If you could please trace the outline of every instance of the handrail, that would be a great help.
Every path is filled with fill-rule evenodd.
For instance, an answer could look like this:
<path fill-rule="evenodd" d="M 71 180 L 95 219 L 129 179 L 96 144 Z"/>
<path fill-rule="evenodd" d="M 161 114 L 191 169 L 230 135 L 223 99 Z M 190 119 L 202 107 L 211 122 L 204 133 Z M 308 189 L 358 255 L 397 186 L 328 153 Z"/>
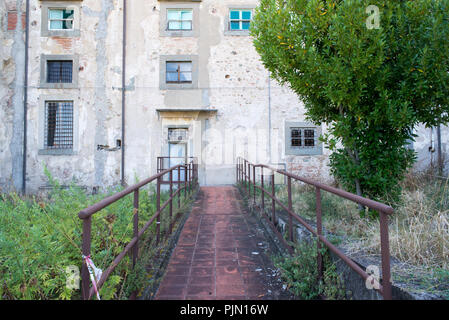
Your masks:
<path fill-rule="evenodd" d="M 265 202 L 264 198 L 266 194 L 272 201 L 271 221 L 267 218 L 266 214 L 263 215 L 271 224 L 273 228 L 277 231 L 275 226 L 276 216 L 276 203 L 289 214 L 289 218 L 288 225 L 290 241 L 293 241 L 293 219 L 297 221 L 318 238 L 317 244 L 318 254 L 317 259 L 318 275 L 322 279 L 323 271 L 323 263 L 321 251 L 321 242 L 323 243 L 366 281 L 371 281 L 374 289 L 381 293 L 384 299 L 391 300 L 392 296 L 388 226 L 388 215 L 394 214 L 394 209 L 388 205 L 341 190 L 288 172 L 284 170 L 277 169 L 264 164 L 255 164 L 251 163 L 244 158 L 238 157 L 236 165 L 236 177 L 237 181 L 245 184 L 244 188 L 251 200 L 251 188 L 253 189 L 252 196 L 254 205 L 257 205 L 256 198 L 256 189 L 261 190 L 261 209 L 265 214 Z M 384 280 L 381 285 L 359 266 L 325 238 L 322 234 L 322 219 L 321 196 L 321 190 L 325 190 L 338 196 L 363 205 L 379 212 L 380 222 L 381 255 L 382 261 L 382 277 Z M 293 211 L 292 198 L 292 190 L 291 185 L 292 179 L 300 181 L 315 187 L 316 195 L 316 230 L 302 218 Z M 287 177 L 288 206 L 282 203 L 275 195 L 274 177 L 275 172 Z M 264 188 L 264 177 L 263 168 L 270 170 L 271 186 L 271 193 Z M 260 168 L 260 187 L 256 183 L 256 168 Z M 280 240 L 288 246 L 291 253 L 292 249 L 281 235 Z"/>
<path fill-rule="evenodd" d="M 161 213 L 169 206 L 169 229 L 167 233 L 167 237 L 171 234 L 174 222 L 172 219 L 173 205 L 173 199 L 178 196 L 178 208 L 180 208 L 180 200 L 182 191 L 184 191 L 184 199 L 193 191 L 193 187 L 198 184 L 198 164 L 193 160 L 187 164 L 175 166 L 158 173 L 124 190 L 106 198 L 91 206 L 80 211 L 78 216 L 83 222 L 82 249 L 82 254 L 86 257 L 90 256 L 91 246 L 91 233 L 92 215 L 130 194 L 134 192 L 133 213 L 133 237 L 123 250 L 113 261 L 98 280 L 97 285 L 98 291 L 107 279 L 127 253 L 132 250 L 133 269 L 136 264 L 138 257 L 138 242 L 150 225 L 156 221 L 156 245 L 158 245 L 161 237 L 160 223 Z M 141 230 L 138 227 L 139 219 L 138 215 L 139 211 L 139 189 L 156 180 L 157 181 L 156 192 L 156 212 Z M 86 300 L 90 299 L 94 293 L 94 288 L 90 288 L 90 277 L 88 268 L 85 261 L 83 261 L 81 273 L 82 281 L 82 298 Z M 168 174 L 169 176 L 169 182 L 170 186 L 169 190 L 170 198 L 161 205 L 161 186 L 163 177 Z M 173 172 L 177 171 L 179 178 L 182 167 L 186 173 L 184 176 L 184 181 L 173 181 Z M 178 184 L 177 190 L 173 191 L 173 184 Z M 132 297 L 136 297 L 134 292 Z"/>

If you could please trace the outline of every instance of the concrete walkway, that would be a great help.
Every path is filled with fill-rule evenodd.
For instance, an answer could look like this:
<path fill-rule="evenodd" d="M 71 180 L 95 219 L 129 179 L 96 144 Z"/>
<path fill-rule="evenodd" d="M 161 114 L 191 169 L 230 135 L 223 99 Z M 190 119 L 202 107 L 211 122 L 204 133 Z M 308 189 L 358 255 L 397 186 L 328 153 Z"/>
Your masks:
<path fill-rule="evenodd" d="M 164 300 L 173 299 L 179 300 L 192 299 L 198 300 L 209 299 L 290 299 L 290 295 L 283 290 L 280 279 L 270 259 L 271 251 L 257 220 L 242 209 L 242 203 L 238 190 L 234 187 L 203 187 L 190 215 L 183 228 L 177 245 L 172 255 L 166 272 L 156 295 L 156 299 Z"/>

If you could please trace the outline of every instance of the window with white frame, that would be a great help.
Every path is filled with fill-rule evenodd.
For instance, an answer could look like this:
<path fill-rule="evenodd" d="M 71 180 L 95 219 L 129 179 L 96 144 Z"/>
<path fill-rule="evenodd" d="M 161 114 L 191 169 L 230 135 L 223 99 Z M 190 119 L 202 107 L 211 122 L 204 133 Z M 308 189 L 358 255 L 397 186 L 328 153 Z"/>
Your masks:
<path fill-rule="evenodd" d="M 74 10 L 65 8 L 49 8 L 48 11 L 48 30 L 73 30 L 74 16 Z"/>
<path fill-rule="evenodd" d="M 192 30 L 193 20 L 193 9 L 167 9 L 167 30 L 172 31 L 187 31 Z"/>
<path fill-rule="evenodd" d="M 250 24 L 252 17 L 252 10 L 246 9 L 230 9 L 229 14 L 229 30 L 232 31 L 247 31 L 249 30 Z"/>
<path fill-rule="evenodd" d="M 45 101 L 45 113 L 44 136 L 44 149 L 73 149 L 73 101 Z"/>

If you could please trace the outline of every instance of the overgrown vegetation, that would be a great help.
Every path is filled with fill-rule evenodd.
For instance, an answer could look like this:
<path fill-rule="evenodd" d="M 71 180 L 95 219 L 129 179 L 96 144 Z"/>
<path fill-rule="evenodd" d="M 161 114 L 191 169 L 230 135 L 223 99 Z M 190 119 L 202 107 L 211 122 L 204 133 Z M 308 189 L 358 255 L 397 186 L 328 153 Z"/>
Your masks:
<path fill-rule="evenodd" d="M 449 180 L 436 179 L 426 173 L 419 174 L 412 171 L 401 184 L 402 191 L 400 200 L 396 202 L 396 209 L 394 215 L 390 217 L 389 233 L 391 255 L 401 263 L 392 269 L 393 279 L 409 282 L 413 285 L 411 289 L 433 292 L 442 296 L 449 297 L 449 186 Z M 380 255 L 380 244 L 379 223 L 377 219 L 362 218 L 356 204 L 326 192 L 322 192 L 323 225 L 327 231 L 343 237 L 344 241 L 339 245 L 353 253 L 363 253 L 369 255 Z M 315 220 L 315 189 L 303 185 L 293 185 L 293 206 L 296 213 L 313 221 Z M 287 204 L 287 195 L 286 188 L 281 188 L 276 194 Z"/>
<path fill-rule="evenodd" d="M 332 262 L 327 250 L 323 249 L 321 251 L 323 258 L 323 279 L 318 279 L 317 260 L 318 252 L 316 248 L 316 242 L 302 242 L 295 245 L 295 251 L 293 255 L 277 259 L 275 262 L 276 267 L 280 269 L 282 279 L 287 283 L 287 288 L 296 296 L 301 299 L 308 300 L 316 299 L 341 300 L 346 298 L 343 284 L 336 270 L 336 265 Z"/>
<path fill-rule="evenodd" d="M 449 0 L 379 0 L 374 3 L 369 0 L 262 0 L 251 24 L 251 32 L 256 50 L 261 56 L 263 64 L 280 83 L 289 85 L 305 104 L 307 119 L 318 125 L 326 124 L 327 131 L 321 138 L 332 152 L 330 156 L 331 172 L 347 190 L 370 198 L 379 199 L 389 196 L 394 205 L 400 197 L 401 191 L 399 182 L 414 162 L 414 153 L 407 148 L 407 142 L 414 139 L 413 129 L 421 122 L 429 127 L 447 123 L 449 118 Z"/>
<path fill-rule="evenodd" d="M 77 216 L 79 211 L 122 189 L 115 188 L 101 194 L 89 195 L 82 189 L 73 184 L 67 189 L 63 188 L 48 174 L 52 189 L 46 198 L 40 199 L 36 197 L 24 198 L 16 194 L 0 195 L 0 299 L 80 299 L 80 290 L 71 290 L 66 285 L 67 277 L 66 268 L 70 266 L 81 267 L 81 246 L 82 222 Z M 105 270 L 132 238 L 133 228 L 133 197 L 130 195 L 92 216 L 92 241 L 91 256 L 97 267 Z M 136 268 L 132 272 L 132 262 L 129 256 L 125 257 L 108 279 L 100 291 L 101 299 L 127 299 L 133 291 L 141 289 L 139 287 L 147 277 L 147 269 L 149 259 L 158 254 L 160 247 L 154 246 L 154 225 L 147 230 L 144 238 L 140 240 L 141 256 Z M 153 186 L 140 190 L 139 228 L 144 225 L 156 211 L 156 197 Z M 161 231 L 168 229 L 167 214 L 162 214 Z M 164 202 L 169 196 L 163 192 L 160 200 Z M 177 213 L 175 200 L 173 213 Z"/>

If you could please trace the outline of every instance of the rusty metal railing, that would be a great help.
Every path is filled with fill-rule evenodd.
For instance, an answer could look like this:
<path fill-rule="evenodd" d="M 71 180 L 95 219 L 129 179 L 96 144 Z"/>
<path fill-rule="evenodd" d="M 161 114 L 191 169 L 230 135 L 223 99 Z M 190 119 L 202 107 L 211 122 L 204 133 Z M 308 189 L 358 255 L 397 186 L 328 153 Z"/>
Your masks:
<path fill-rule="evenodd" d="M 292 248 L 277 230 L 275 226 L 276 216 L 276 203 L 287 212 L 289 217 L 288 226 L 288 236 L 290 241 L 294 241 L 293 234 L 293 219 L 302 224 L 307 230 L 317 237 L 318 256 L 317 260 L 318 274 L 321 279 L 323 272 L 323 260 L 320 248 L 322 242 L 333 252 L 366 281 L 371 276 L 366 272 L 357 264 L 326 239 L 322 234 L 322 222 L 321 189 L 377 211 L 380 217 L 380 239 L 381 245 L 382 283 L 375 283 L 374 288 L 382 295 L 385 300 L 392 300 L 392 294 L 388 225 L 388 216 L 394 212 L 393 208 L 389 206 L 315 181 L 295 175 L 286 171 L 281 170 L 262 164 L 253 164 L 245 159 L 238 157 L 236 167 L 236 176 L 237 182 L 244 183 L 245 190 L 248 194 L 249 198 L 256 204 L 256 189 L 261 190 L 261 203 L 260 208 L 265 214 L 265 195 L 272 199 L 271 208 L 271 221 L 268 219 L 279 238 L 289 249 L 292 253 Z M 316 231 L 303 219 L 293 211 L 292 200 L 292 180 L 296 180 L 315 187 L 316 199 Z M 287 184 L 288 204 L 284 205 L 275 195 L 274 174 L 276 173 L 283 175 L 287 178 Z M 264 188 L 264 169 L 268 169 L 271 185 L 271 193 Z M 256 168 L 260 169 L 260 187 L 256 182 Z M 369 281 L 376 281 L 371 277 Z"/>
<path fill-rule="evenodd" d="M 181 194 L 184 190 L 184 200 L 191 193 L 198 182 L 197 169 L 197 165 L 194 161 L 184 165 L 178 165 L 160 172 L 145 180 L 124 190 L 104 199 L 97 203 L 79 212 L 78 217 L 83 220 L 82 253 L 87 258 L 91 253 L 91 235 L 92 215 L 130 194 L 134 193 L 133 212 L 133 238 L 125 247 L 123 251 L 116 257 L 108 268 L 103 273 L 97 284 L 98 291 L 107 279 L 127 253 L 131 251 L 133 266 L 135 266 L 138 258 L 139 246 L 139 240 L 151 224 L 156 223 L 156 246 L 160 242 L 161 234 L 160 225 L 162 212 L 168 207 L 169 209 L 169 228 L 167 236 L 171 234 L 174 223 L 173 216 L 173 201 L 177 195 L 178 209 L 181 204 Z M 140 231 L 138 227 L 139 221 L 139 189 L 156 180 L 156 212 Z M 91 298 L 94 293 L 94 288 L 90 288 L 90 278 L 88 269 L 85 261 L 83 261 L 81 273 L 82 281 L 82 299 L 87 300 Z M 169 175 L 169 199 L 161 205 L 161 185 L 162 180 L 165 175 Z M 182 169 L 193 174 L 184 175 L 184 181 L 178 181 L 178 188 L 174 193 L 173 188 L 173 174 L 176 170 L 179 178 Z"/>
<path fill-rule="evenodd" d="M 198 162 L 196 157 L 186 157 L 188 158 L 182 157 L 161 156 L 157 158 L 157 173 L 163 172 L 163 171 L 168 169 L 170 165 L 170 159 L 184 160 L 182 164 L 186 165 L 190 162 L 194 162 L 195 164 L 199 163 Z M 189 176 L 196 176 L 199 174 L 196 171 L 198 167 L 197 164 L 191 168 L 186 168 L 186 170 L 182 170 L 180 175 L 178 175 L 178 180 L 173 180 L 173 183 L 178 184 L 183 182 L 181 175 L 185 173 Z M 168 184 L 169 182 L 170 181 L 164 179 L 164 177 L 163 176 L 161 183 L 164 184 Z M 168 164 L 167 162 L 168 159 Z"/>

